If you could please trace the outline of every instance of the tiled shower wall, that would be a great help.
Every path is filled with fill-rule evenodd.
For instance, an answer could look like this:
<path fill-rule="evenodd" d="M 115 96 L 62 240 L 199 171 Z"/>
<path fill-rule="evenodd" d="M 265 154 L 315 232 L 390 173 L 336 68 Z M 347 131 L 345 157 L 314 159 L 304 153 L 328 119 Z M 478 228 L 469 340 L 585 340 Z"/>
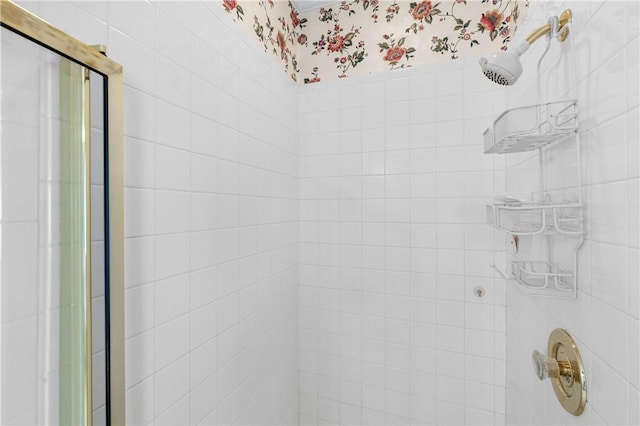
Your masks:
<path fill-rule="evenodd" d="M 494 189 L 504 187 L 502 158 L 482 155 L 482 132 L 504 105 L 504 91 L 483 77 L 475 57 L 450 63 L 302 87 L 299 95 L 300 121 L 300 424 L 504 424 L 505 407 L 505 322 L 504 281 L 495 279 L 489 265 L 494 259 L 494 233 L 485 223 L 485 203 L 493 197 Z M 475 296 L 475 287 L 485 289 L 482 297 Z"/>
<path fill-rule="evenodd" d="M 297 88 L 259 51 L 248 45 L 225 15 L 219 2 L 42 2 L 19 3 L 44 19 L 88 44 L 107 44 L 109 56 L 125 65 L 125 231 L 127 407 L 127 424 L 197 424 L 202 422 L 229 424 L 296 424 L 298 415 L 297 208 Z"/>
<path fill-rule="evenodd" d="M 580 252 L 578 274 L 578 298 L 568 301 L 523 297 L 509 287 L 507 294 L 507 424 L 639 424 L 639 325 L 640 232 L 638 228 L 640 191 L 639 114 L 639 44 L 640 6 L 639 2 L 592 1 L 588 2 L 532 2 L 530 27 L 521 29 L 526 33 L 549 16 L 556 15 L 565 7 L 571 7 L 574 17 L 573 36 L 577 63 L 577 93 L 586 222 L 586 241 Z M 550 384 L 539 382 L 531 371 L 530 358 L 532 350 L 546 351 L 548 335 L 556 327 L 566 328 L 574 337 L 584 359 L 587 378 L 588 402 L 583 416 L 575 417 L 565 412 L 557 401 Z M 569 140 L 549 150 L 544 161 L 546 187 L 556 196 L 575 183 L 575 143 Z M 519 155 L 507 160 L 506 190 L 522 192 L 536 190 L 538 171 L 537 156 Z M 536 62 L 545 46 L 542 40 L 525 57 L 523 80 L 507 91 L 507 105 L 512 106 L 536 103 Z M 570 46 L 565 44 L 559 68 L 544 66 L 544 76 L 551 76 L 550 84 L 543 83 L 543 92 L 550 92 L 549 100 L 576 96 L 570 92 L 573 81 L 570 64 Z M 558 57 L 557 42 L 549 57 Z"/>

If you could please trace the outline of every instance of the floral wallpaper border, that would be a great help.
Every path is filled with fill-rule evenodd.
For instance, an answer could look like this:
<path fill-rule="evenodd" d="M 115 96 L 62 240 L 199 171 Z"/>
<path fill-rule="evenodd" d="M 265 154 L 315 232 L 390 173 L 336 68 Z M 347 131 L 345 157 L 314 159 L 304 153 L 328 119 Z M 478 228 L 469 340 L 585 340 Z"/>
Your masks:
<path fill-rule="evenodd" d="M 411 67 L 416 65 L 456 59 L 467 56 L 506 50 L 528 6 L 529 0 L 448 0 L 444 1 L 384 0 L 347 0 L 299 14 L 290 0 L 221 0 L 222 7 L 240 27 L 257 40 L 272 57 L 281 63 L 285 71 L 294 81 L 303 84 Z"/>

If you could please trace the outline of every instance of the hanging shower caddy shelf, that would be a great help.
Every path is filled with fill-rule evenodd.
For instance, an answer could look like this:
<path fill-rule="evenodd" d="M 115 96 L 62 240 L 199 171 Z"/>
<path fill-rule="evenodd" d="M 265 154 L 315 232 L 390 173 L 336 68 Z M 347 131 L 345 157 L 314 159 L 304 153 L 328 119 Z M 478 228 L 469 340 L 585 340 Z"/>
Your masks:
<path fill-rule="evenodd" d="M 494 228 L 515 236 L 560 235 L 577 238 L 578 242 L 573 254 L 573 271 L 562 270 L 551 262 L 527 260 L 512 260 L 506 273 L 493 266 L 504 278 L 515 283 L 517 289 L 521 294 L 555 298 L 575 298 L 577 293 L 577 251 L 582 243 L 584 232 L 584 219 L 582 213 L 582 202 L 569 201 L 560 203 L 554 203 L 549 201 L 531 202 L 509 198 L 502 198 L 487 206 L 487 223 Z M 483 134 L 485 153 L 504 154 L 538 150 L 541 157 L 543 147 L 565 140 L 577 134 L 577 109 L 575 100 L 569 100 L 515 108 L 503 112 Z M 546 199 L 544 189 L 540 188 L 541 199 Z"/>
<path fill-rule="evenodd" d="M 487 223 L 496 229 L 515 235 L 559 234 L 579 236 L 583 234 L 583 218 L 581 214 L 581 204 L 568 202 L 563 204 L 521 202 L 507 202 L 498 199 L 495 203 L 487 205 Z"/>
<path fill-rule="evenodd" d="M 493 122 L 493 126 L 483 133 L 485 153 L 512 153 L 530 151 L 561 140 L 572 135 L 577 130 L 577 112 L 575 99 L 527 106 L 510 109 L 504 112 Z"/>
<path fill-rule="evenodd" d="M 556 266 L 547 262 L 523 261 L 513 261 L 511 264 L 511 277 L 520 285 L 516 287 L 521 293 L 535 295 L 544 292 L 551 296 L 556 295 L 566 297 L 573 291 L 573 273 L 564 271 L 558 270 Z"/>

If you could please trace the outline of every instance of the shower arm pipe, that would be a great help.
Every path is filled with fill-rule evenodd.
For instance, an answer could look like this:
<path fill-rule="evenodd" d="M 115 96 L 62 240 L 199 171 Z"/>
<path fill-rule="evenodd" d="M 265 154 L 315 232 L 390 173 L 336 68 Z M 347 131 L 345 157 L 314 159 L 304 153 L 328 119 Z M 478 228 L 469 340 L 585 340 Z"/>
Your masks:
<path fill-rule="evenodd" d="M 558 35 L 558 40 L 562 42 L 566 39 L 569 33 L 569 28 L 565 28 L 565 25 L 570 22 L 572 18 L 572 14 L 570 9 L 565 9 L 561 14 L 559 18 L 557 31 Z M 526 38 L 526 42 L 531 45 L 542 36 L 550 34 L 553 29 L 552 24 L 548 24 L 539 28 L 533 32 Z"/>

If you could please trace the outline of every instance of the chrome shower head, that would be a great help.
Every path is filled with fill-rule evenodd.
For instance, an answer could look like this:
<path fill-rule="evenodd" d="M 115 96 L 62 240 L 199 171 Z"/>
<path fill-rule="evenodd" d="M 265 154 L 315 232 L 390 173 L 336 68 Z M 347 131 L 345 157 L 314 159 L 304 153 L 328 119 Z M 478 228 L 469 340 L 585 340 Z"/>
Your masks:
<path fill-rule="evenodd" d="M 482 57 L 479 62 L 485 76 L 494 82 L 502 85 L 509 86 L 515 83 L 522 73 L 522 66 L 520 62 L 519 56 L 523 54 L 529 47 L 529 43 L 525 41 L 511 50 L 494 54 L 488 58 Z"/>

